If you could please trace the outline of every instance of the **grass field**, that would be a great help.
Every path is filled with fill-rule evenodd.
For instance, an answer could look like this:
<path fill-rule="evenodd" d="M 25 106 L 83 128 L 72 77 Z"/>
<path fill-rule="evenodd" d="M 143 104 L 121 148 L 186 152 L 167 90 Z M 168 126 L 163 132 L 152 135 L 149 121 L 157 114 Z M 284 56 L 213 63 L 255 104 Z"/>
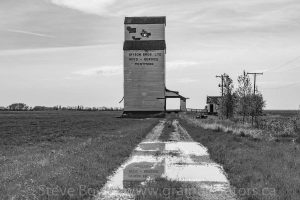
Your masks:
<path fill-rule="evenodd" d="M 300 114 L 298 110 L 265 110 L 264 112 L 267 116 L 271 116 L 274 115 L 272 116 L 287 117 L 295 117 Z"/>
<path fill-rule="evenodd" d="M 188 118 L 200 127 L 206 129 L 215 130 L 219 129 L 224 132 L 230 132 L 236 135 L 245 135 L 250 136 L 257 139 L 274 140 L 296 141 L 300 143 L 300 113 L 296 110 L 266 110 L 263 115 L 258 117 L 256 121 L 252 126 L 251 123 L 251 117 L 247 117 L 244 124 L 241 116 L 236 116 L 232 119 L 221 119 L 216 116 L 208 116 L 208 118 L 199 120 L 197 117 L 198 113 L 187 113 L 187 115 L 181 115 L 184 117 Z"/>
<path fill-rule="evenodd" d="M 47 111 L 43 112 L 0 112 L 0 199 L 89 199 L 99 191 L 106 181 L 107 177 L 128 158 L 133 149 L 157 123 L 159 119 L 119 119 L 120 112 Z M 242 135 L 236 135 L 229 132 L 225 133 L 220 130 L 205 130 L 189 122 L 186 117 L 179 121 L 187 130 L 194 140 L 201 143 L 208 148 L 211 158 L 223 166 L 231 183 L 241 199 L 254 200 L 279 199 L 300 199 L 300 147 L 298 143 L 258 140 Z M 188 186 L 172 181 L 162 180 L 157 183 L 152 182 L 146 187 L 163 188 L 179 188 Z M 171 125 L 171 119 L 175 119 L 175 116 L 168 116 L 166 125 L 160 139 L 167 142 L 174 129 Z M 293 117 L 298 112 L 276 111 L 268 111 L 266 117 L 285 118 Z M 164 199 L 177 198 L 176 194 L 166 194 L 158 198 L 150 195 L 145 199 Z"/>
<path fill-rule="evenodd" d="M 293 200 L 300 199 L 300 145 L 289 142 L 281 142 L 260 140 L 256 140 L 251 137 L 247 137 L 223 132 L 219 130 L 215 130 L 215 131 L 194 126 L 195 124 L 191 123 L 185 118 L 180 121 L 187 130 L 194 140 L 201 143 L 208 148 L 208 150 L 212 159 L 223 166 L 228 176 L 230 182 L 234 187 L 237 194 L 241 199 L 250 200 Z"/>
<path fill-rule="evenodd" d="M 53 111 L 49 112 L 0 112 L 0 199 L 88 199 L 94 195 L 103 185 L 106 181 L 106 177 L 112 173 L 130 154 L 135 146 L 139 143 L 158 121 L 158 119 L 120 119 L 115 117 L 120 116 L 121 112 L 91 112 L 69 111 Z"/>

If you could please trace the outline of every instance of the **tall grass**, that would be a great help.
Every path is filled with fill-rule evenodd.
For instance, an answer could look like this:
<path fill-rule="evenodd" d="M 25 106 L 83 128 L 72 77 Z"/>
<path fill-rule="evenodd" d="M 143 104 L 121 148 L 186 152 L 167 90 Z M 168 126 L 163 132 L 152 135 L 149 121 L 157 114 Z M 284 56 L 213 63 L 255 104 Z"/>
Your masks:
<path fill-rule="evenodd" d="M 260 118 L 256 124 L 256 126 L 253 126 L 249 123 L 243 123 L 237 118 L 233 120 L 225 119 L 227 120 L 222 120 L 215 117 L 211 117 L 207 119 L 197 119 L 190 115 L 181 115 L 180 117 L 188 121 L 192 124 L 205 129 L 224 132 L 242 136 L 249 136 L 256 139 L 263 139 L 272 140 L 277 137 L 295 137 L 299 136 L 299 128 L 297 124 L 297 118 L 293 117 L 283 117 L 265 116 Z"/>
<path fill-rule="evenodd" d="M 256 139 L 261 139 L 266 137 L 262 130 L 255 128 L 251 127 L 251 125 L 247 124 L 242 124 L 238 123 L 228 120 L 220 120 L 216 118 L 201 119 L 201 120 L 192 117 L 188 115 L 180 115 L 180 117 L 188 122 L 193 125 L 196 126 L 200 127 L 204 129 L 217 131 L 235 134 L 236 135 L 244 136 L 248 136 L 252 137 Z"/>

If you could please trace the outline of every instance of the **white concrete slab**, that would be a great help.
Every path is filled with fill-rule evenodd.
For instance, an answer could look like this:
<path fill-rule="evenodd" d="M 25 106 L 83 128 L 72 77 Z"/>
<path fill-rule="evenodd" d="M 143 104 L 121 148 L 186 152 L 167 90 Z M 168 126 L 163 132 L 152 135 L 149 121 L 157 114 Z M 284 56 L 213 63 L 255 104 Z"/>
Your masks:
<path fill-rule="evenodd" d="M 174 120 L 172 124 L 178 138 L 173 138 L 177 141 L 171 142 L 163 142 L 158 139 L 164 127 L 165 121 L 161 121 L 141 143 L 136 147 L 131 156 L 109 179 L 109 180 L 99 193 L 95 199 L 134 199 L 133 184 L 144 184 L 149 180 L 161 177 L 174 181 L 187 182 L 191 182 L 195 184 L 198 189 L 197 192 L 200 193 L 202 199 L 218 199 L 235 199 L 235 195 L 231 191 L 229 182 L 221 166 L 209 159 L 209 155 L 206 148 L 199 143 L 191 141 L 191 139 L 186 130 L 181 126 L 177 120 Z M 180 141 L 180 138 L 187 138 L 189 141 Z"/>

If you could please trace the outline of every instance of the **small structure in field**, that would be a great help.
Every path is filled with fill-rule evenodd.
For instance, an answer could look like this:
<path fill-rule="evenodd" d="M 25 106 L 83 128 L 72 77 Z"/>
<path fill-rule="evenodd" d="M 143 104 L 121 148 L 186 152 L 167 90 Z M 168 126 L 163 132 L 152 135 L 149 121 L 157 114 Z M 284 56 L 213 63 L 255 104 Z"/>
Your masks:
<path fill-rule="evenodd" d="M 215 115 L 217 115 L 218 105 L 219 107 L 219 102 L 221 98 L 221 96 L 207 96 L 207 100 L 206 102 L 207 106 L 207 110 L 208 114 Z"/>
<path fill-rule="evenodd" d="M 124 114 L 128 115 L 141 114 L 158 114 L 166 112 L 166 98 L 180 98 L 180 111 L 186 111 L 186 98 L 182 96 L 177 92 L 166 89 L 165 77 L 166 67 L 165 65 L 166 61 L 165 56 L 166 52 L 165 35 L 166 17 L 126 17 L 124 22 L 125 40 L 123 48 L 124 52 Z"/>

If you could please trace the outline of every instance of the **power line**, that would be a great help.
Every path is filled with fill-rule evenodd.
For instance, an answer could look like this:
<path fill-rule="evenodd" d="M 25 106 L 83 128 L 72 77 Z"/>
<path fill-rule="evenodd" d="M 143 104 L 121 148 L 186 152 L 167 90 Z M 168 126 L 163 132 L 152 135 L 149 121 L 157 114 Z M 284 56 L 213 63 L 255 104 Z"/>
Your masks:
<path fill-rule="evenodd" d="M 273 89 L 284 88 L 294 86 L 298 86 L 296 85 L 300 84 L 300 81 L 299 81 L 285 85 L 283 85 L 275 87 L 264 87 L 264 89 Z"/>
<path fill-rule="evenodd" d="M 300 58 L 300 56 L 296 56 L 298 57 L 294 57 L 294 58 L 287 61 L 281 64 L 276 67 L 269 69 L 268 71 L 276 70 L 280 69 L 285 66 L 291 63 L 292 63 Z"/>

